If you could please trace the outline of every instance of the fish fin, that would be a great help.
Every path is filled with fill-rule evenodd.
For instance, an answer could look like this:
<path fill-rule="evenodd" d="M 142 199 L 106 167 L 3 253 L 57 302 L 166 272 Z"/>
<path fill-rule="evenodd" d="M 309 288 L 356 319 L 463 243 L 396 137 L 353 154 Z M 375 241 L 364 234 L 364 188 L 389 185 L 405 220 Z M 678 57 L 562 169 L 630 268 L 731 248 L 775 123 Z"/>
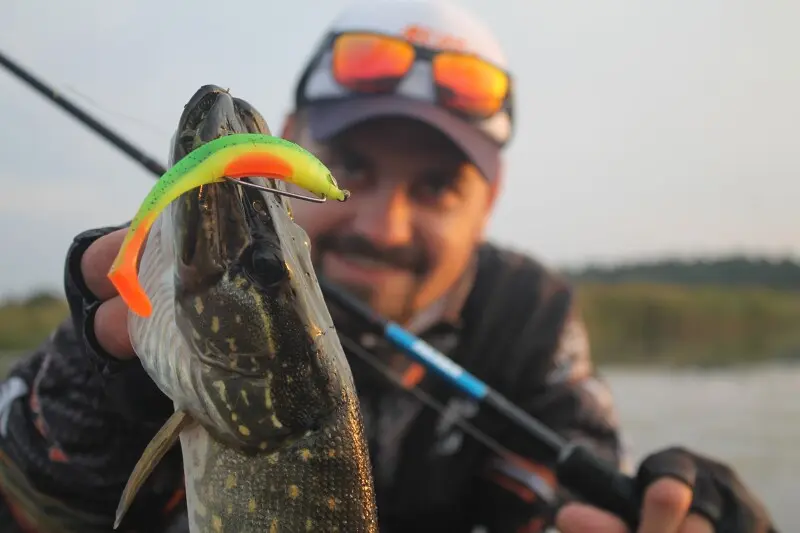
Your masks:
<path fill-rule="evenodd" d="M 175 411 L 149 443 L 134 468 L 124 489 L 117 508 L 114 529 L 118 527 L 131 505 L 139 490 L 158 464 L 178 440 L 181 432 L 193 425 L 194 421 L 190 414 L 184 411 Z"/>

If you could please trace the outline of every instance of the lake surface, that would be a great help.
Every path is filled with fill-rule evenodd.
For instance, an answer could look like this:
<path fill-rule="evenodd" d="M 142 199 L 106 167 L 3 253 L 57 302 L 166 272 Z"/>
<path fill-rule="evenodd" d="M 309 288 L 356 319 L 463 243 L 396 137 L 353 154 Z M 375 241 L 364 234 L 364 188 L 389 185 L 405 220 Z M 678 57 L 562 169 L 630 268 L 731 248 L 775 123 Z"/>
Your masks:
<path fill-rule="evenodd" d="M 637 463 L 646 454 L 669 445 L 680 444 L 723 460 L 732 466 L 767 505 L 781 531 L 800 531 L 800 376 L 800 365 L 717 370 L 694 370 L 607 368 L 602 370 L 614 393 L 623 429 L 632 457 Z"/>

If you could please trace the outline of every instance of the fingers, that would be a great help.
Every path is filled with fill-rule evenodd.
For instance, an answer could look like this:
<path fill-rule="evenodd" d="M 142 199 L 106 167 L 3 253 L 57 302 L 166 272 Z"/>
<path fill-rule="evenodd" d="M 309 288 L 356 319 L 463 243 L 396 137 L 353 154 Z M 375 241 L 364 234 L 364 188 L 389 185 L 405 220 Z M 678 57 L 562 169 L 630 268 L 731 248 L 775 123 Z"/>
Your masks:
<path fill-rule="evenodd" d="M 135 356 L 128 333 L 127 322 L 128 309 L 107 276 L 112 264 L 118 253 L 128 229 L 124 228 L 110 233 L 99 238 L 85 250 L 81 259 L 81 273 L 86 286 L 96 298 L 102 302 L 95 314 L 93 327 L 95 336 L 100 347 L 109 354 L 120 359 L 129 359 Z"/>
<path fill-rule="evenodd" d="M 645 493 L 639 530 L 637 533 L 716 533 L 711 523 L 699 515 L 692 514 L 687 516 L 692 497 L 692 491 L 684 484 L 673 479 L 665 478 L 654 483 Z M 623 522 L 616 517 L 592 506 L 578 503 L 571 503 L 563 507 L 556 516 L 556 528 L 562 533 L 630 533 Z"/>
<path fill-rule="evenodd" d="M 628 533 L 627 528 L 621 520 L 610 514 L 591 506 L 578 503 L 571 503 L 563 507 L 556 516 L 556 528 L 562 533 Z"/>
<path fill-rule="evenodd" d="M 650 485 L 645 492 L 642 508 L 640 527 L 638 533 L 678 533 L 683 531 L 681 528 L 686 518 L 692 499 L 692 489 L 684 483 L 671 478 L 662 478 Z M 695 533 L 691 529 L 688 533 Z"/>
<path fill-rule="evenodd" d="M 638 477 L 640 485 L 644 491 L 638 530 L 634 533 L 716 533 L 711 521 L 701 514 L 689 514 L 689 509 L 708 509 L 710 505 L 698 506 L 698 501 L 713 502 L 712 495 L 706 477 L 698 472 L 696 464 L 690 453 L 678 448 L 673 448 L 650 456 L 641 466 Z M 564 533 L 584 531 L 599 533 L 630 533 L 622 521 L 595 508 L 580 504 L 570 504 L 561 509 L 556 518 L 557 527 Z M 700 492 L 694 495 L 694 489 Z"/>
<path fill-rule="evenodd" d="M 583 504 L 573 503 L 565 506 L 560 510 L 556 518 L 556 528 L 562 533 L 630 533 L 621 520 L 599 509 Z M 710 522 L 701 516 L 692 514 L 687 517 L 682 513 L 677 520 L 679 524 L 678 529 L 674 529 L 675 520 L 669 524 L 665 524 L 653 521 L 662 519 L 655 513 L 650 513 L 649 522 L 642 522 L 642 528 L 638 531 L 666 531 L 678 533 L 716 533 Z M 662 529 L 651 529 L 654 527 L 661 527 Z M 663 529 L 666 527 L 673 527 L 673 529 Z M 662 494 L 655 495 L 660 498 Z"/>
<path fill-rule="evenodd" d="M 108 354 L 120 359 L 132 359 L 135 355 L 129 336 L 127 318 L 129 309 L 121 297 L 116 296 L 104 302 L 97 309 L 94 319 L 94 333 L 98 343 Z"/>
<path fill-rule="evenodd" d="M 101 301 L 109 300 L 118 293 L 107 276 L 113 262 L 121 246 L 123 240 L 128 230 L 124 228 L 100 237 L 85 250 L 81 259 L 81 271 L 84 282 L 89 290 Z"/>
<path fill-rule="evenodd" d="M 716 533 L 711 523 L 707 520 L 699 515 L 691 514 L 686 519 L 677 533 Z"/>
<path fill-rule="evenodd" d="M 645 492 L 639 528 L 637 533 L 715 533 L 710 523 L 700 516 L 687 514 L 692 498 L 692 491 L 687 485 L 672 478 L 662 478 L 652 484 Z M 563 533 L 630 533 L 624 523 L 618 518 L 591 506 L 572 502 L 561 509 L 556 518 L 556 528 Z"/>

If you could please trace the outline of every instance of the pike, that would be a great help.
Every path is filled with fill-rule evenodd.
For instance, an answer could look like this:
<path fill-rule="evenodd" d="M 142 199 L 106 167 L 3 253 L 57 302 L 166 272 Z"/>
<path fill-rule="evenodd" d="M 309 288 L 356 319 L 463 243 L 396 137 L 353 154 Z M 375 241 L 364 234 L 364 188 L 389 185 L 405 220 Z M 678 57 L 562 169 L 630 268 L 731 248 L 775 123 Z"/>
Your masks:
<path fill-rule="evenodd" d="M 170 448 L 180 440 L 183 457 L 190 531 L 222 533 L 291 532 L 311 531 L 371 533 L 378 532 L 372 473 L 354 381 L 310 261 L 308 235 L 292 220 L 289 199 L 230 181 L 220 181 L 184 192 L 153 221 L 139 265 L 138 280 L 151 301 L 148 317 L 130 311 L 128 321 L 132 344 L 147 373 L 173 402 L 176 410 L 148 446 L 136 466 L 121 497 L 114 528 L 120 524 L 138 489 Z M 171 145 L 171 166 L 199 147 L 227 134 L 270 133 L 265 120 L 252 106 L 215 85 L 202 86 L 186 105 Z M 281 180 L 242 178 L 275 189 L 286 190 Z"/>

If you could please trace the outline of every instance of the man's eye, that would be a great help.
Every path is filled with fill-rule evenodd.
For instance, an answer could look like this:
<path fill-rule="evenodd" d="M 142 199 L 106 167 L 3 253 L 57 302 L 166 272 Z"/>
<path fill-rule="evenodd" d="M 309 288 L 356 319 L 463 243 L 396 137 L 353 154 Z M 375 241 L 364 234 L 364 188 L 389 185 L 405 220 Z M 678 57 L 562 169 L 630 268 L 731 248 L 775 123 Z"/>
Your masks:
<path fill-rule="evenodd" d="M 427 180 L 419 186 L 419 190 L 424 193 L 437 196 L 443 193 L 452 188 L 452 184 L 444 180 Z"/>
<path fill-rule="evenodd" d="M 331 169 L 333 173 L 340 185 L 348 184 L 348 186 L 359 183 L 365 179 L 367 166 L 361 158 L 347 154 L 343 154 L 338 157 L 336 162 Z"/>
<path fill-rule="evenodd" d="M 458 200 L 459 196 L 459 182 L 458 177 L 451 174 L 440 174 L 436 173 L 425 177 L 419 181 L 415 187 L 415 196 L 425 203 L 433 205 L 448 205 Z"/>
<path fill-rule="evenodd" d="M 355 173 L 359 172 L 363 170 L 365 166 L 363 162 L 360 158 L 353 156 L 343 158 L 342 164 L 347 172 Z"/>

